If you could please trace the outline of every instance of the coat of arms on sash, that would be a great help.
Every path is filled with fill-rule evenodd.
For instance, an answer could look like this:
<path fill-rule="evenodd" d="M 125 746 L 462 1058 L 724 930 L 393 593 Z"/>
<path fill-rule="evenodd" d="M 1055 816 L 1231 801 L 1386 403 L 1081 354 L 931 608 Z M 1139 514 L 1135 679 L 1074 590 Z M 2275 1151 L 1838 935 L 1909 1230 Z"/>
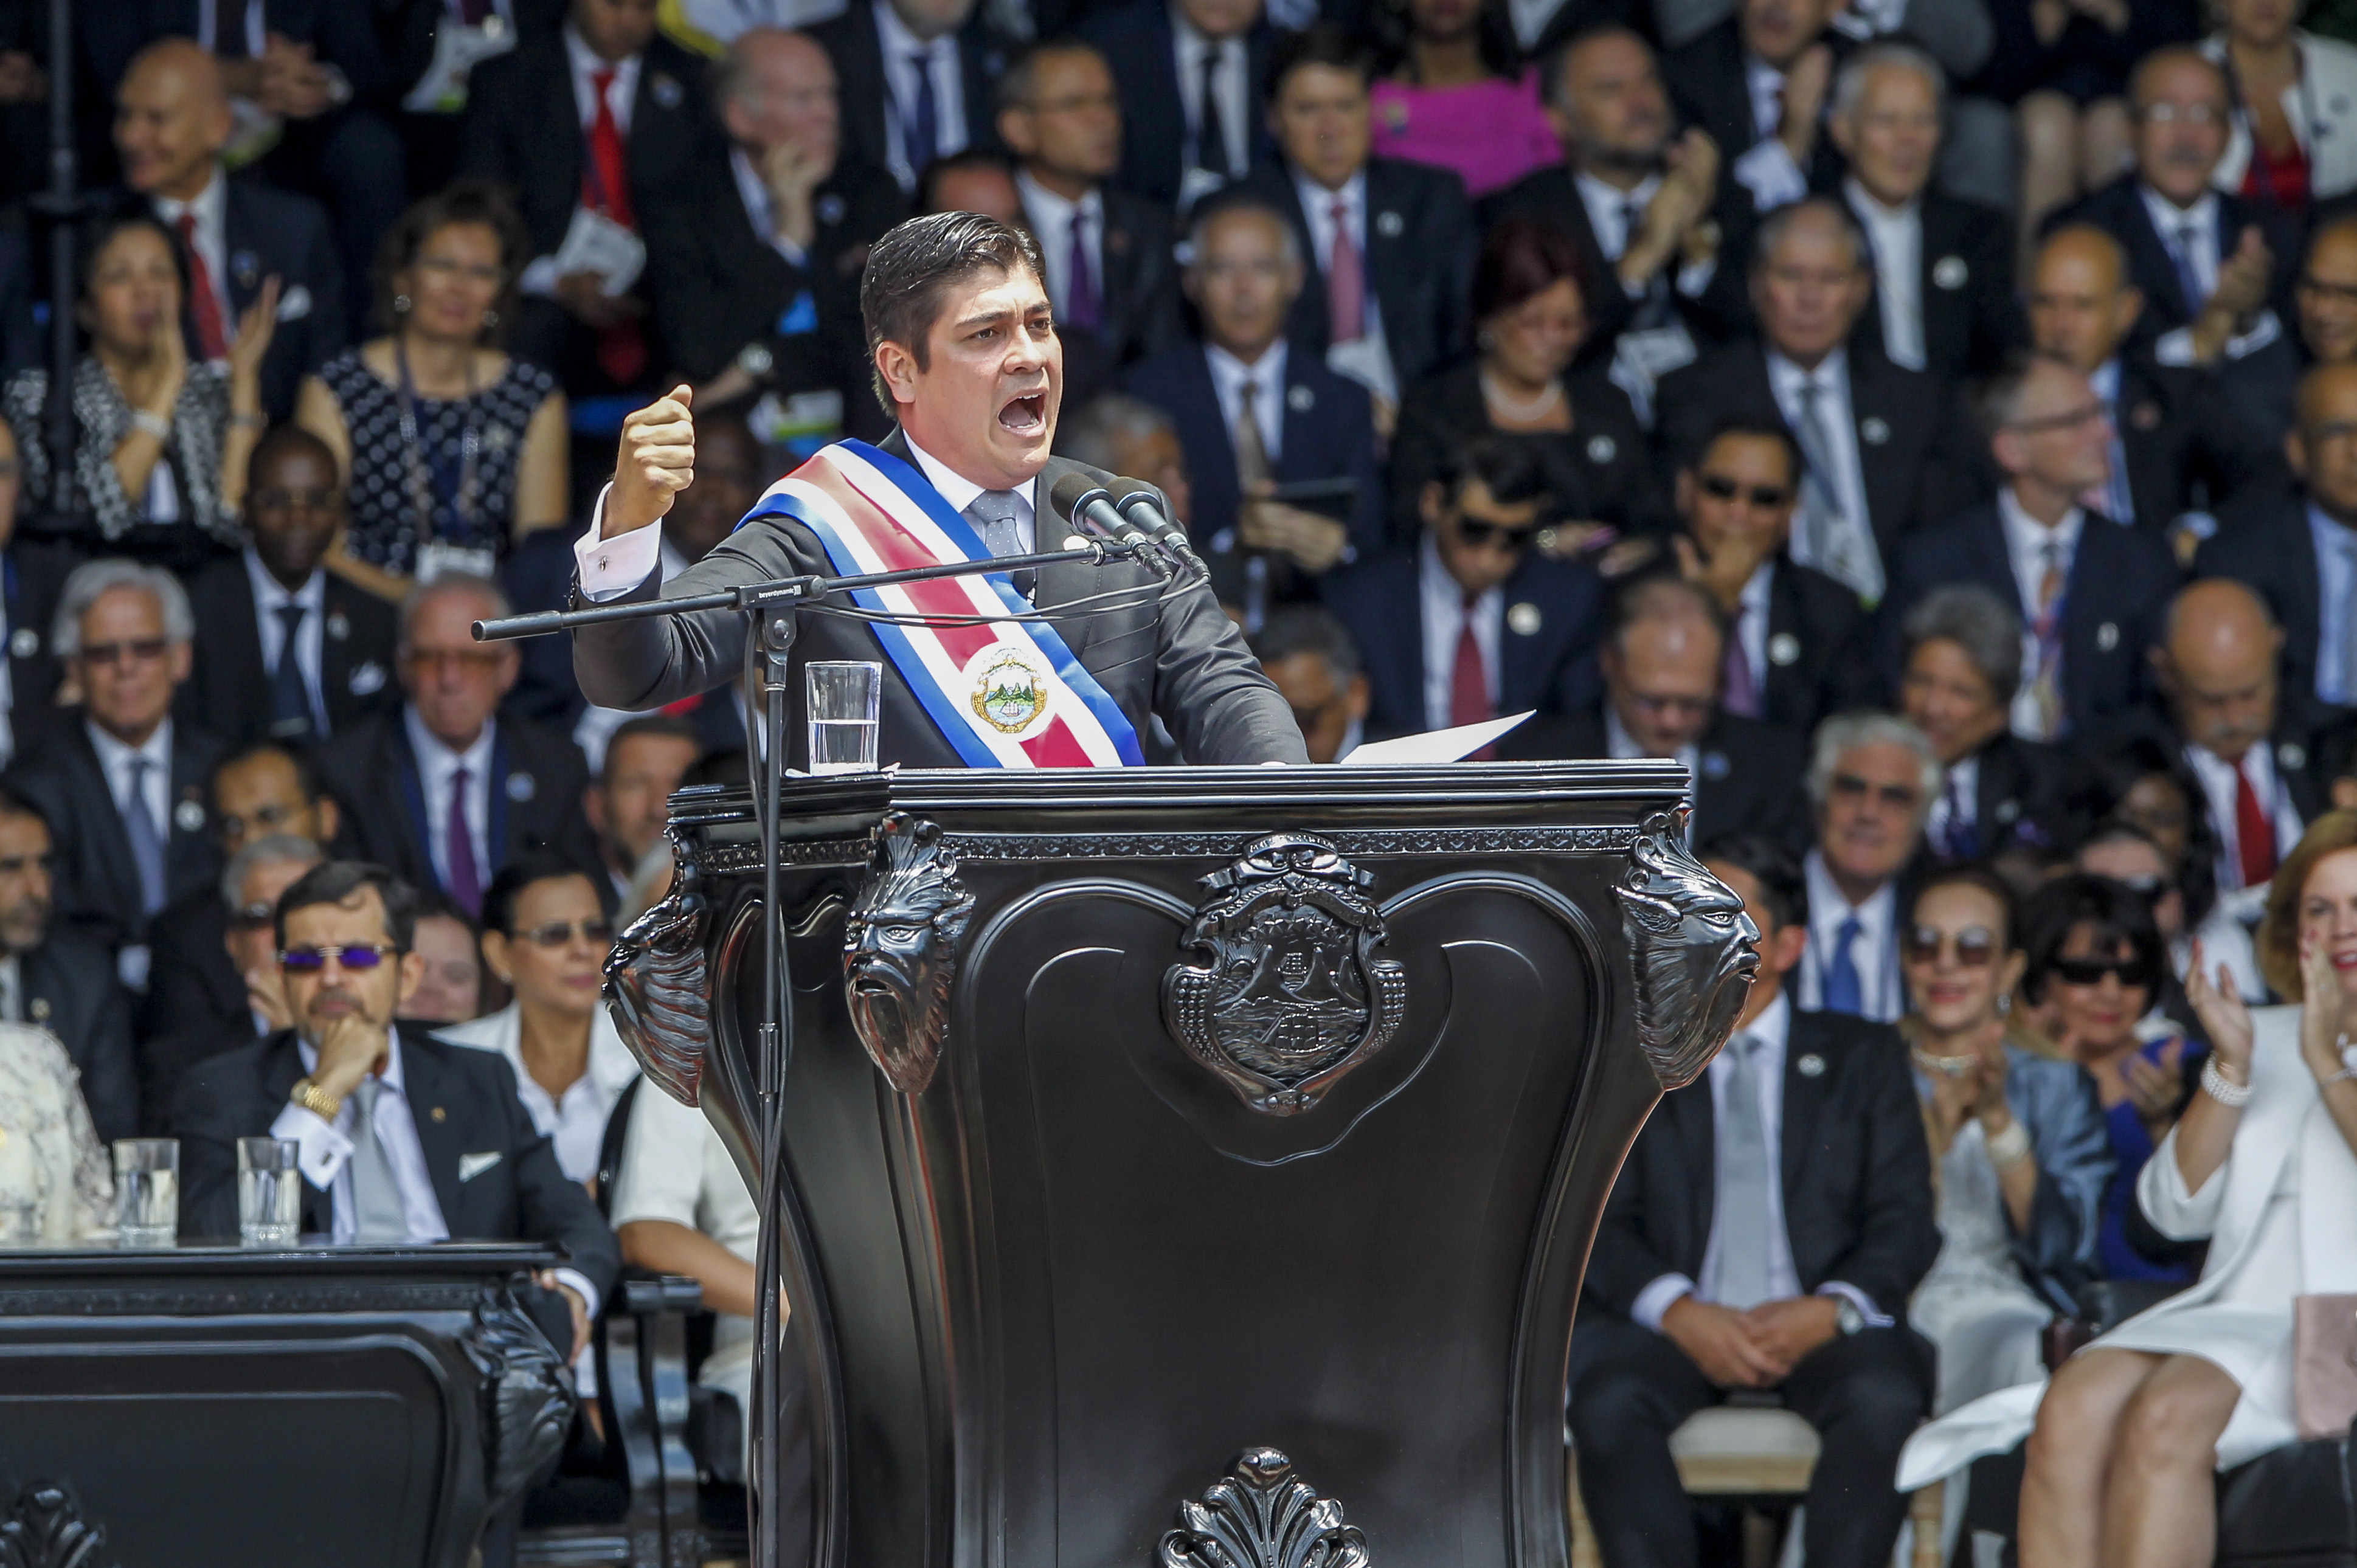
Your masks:
<path fill-rule="evenodd" d="M 977 716 L 1001 733 L 1012 736 L 1034 732 L 1049 711 L 1048 684 L 1041 668 L 1019 650 L 1003 644 L 985 650 L 969 666 L 973 673 L 972 707 Z"/>

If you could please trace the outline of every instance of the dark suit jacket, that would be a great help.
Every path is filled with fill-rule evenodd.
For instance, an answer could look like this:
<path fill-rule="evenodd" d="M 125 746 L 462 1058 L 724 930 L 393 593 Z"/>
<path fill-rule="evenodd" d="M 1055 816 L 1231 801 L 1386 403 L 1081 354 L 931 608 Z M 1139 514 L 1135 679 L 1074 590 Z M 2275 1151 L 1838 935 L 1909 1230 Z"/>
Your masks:
<path fill-rule="evenodd" d="M 2045 223 L 2046 231 L 2069 223 L 2086 223 L 2113 234 L 2127 252 L 2130 280 L 2145 295 L 2145 307 L 2129 341 L 2130 349 L 2147 353 L 2158 338 L 2194 320 L 2204 301 L 2186 299 L 2168 243 L 2155 228 L 2141 194 L 2139 178 L 2132 171 L 2056 213 Z M 2274 263 L 2268 298 L 2287 334 L 2297 328 L 2291 296 L 2302 248 L 2295 222 L 2273 209 L 2222 191 L 2217 226 L 2220 258 L 2233 253 L 2245 227 L 2256 227 L 2269 248 Z"/>
<path fill-rule="evenodd" d="M 2065 586 L 2061 694 L 2066 720 L 2075 732 L 2111 729 L 2134 716 L 2154 695 L 2147 651 L 2158 642 L 2168 606 L 2180 581 L 2175 560 L 2156 537 L 2090 513 L 2083 524 Z M 1883 668 L 1895 688 L 1902 647 L 1900 629 L 1911 607 L 1936 586 L 1963 583 L 1982 585 L 2029 619 L 2033 614 L 2014 575 L 1998 511 L 1993 501 L 1969 510 L 1909 541 L 1891 573 L 1889 590 L 1878 609 Z"/>
<path fill-rule="evenodd" d="M 1143 736 L 1150 714 L 1161 716 L 1189 761 L 1201 763 L 1306 762 L 1298 725 L 1206 585 L 1200 585 L 1164 599 L 1131 595 L 1074 610 L 1056 626 L 1073 653 Z M 586 696 L 604 705 L 638 710 L 711 691 L 741 671 L 744 622 L 731 610 L 694 616 L 614 623 L 578 630 L 575 639 L 576 671 Z M 804 617 L 793 651 L 792 688 L 800 691 L 803 660 L 853 659 L 883 661 L 879 761 L 912 767 L 961 767 L 963 762 L 866 626 L 839 617 Z M 833 570 L 823 548 L 801 525 L 766 517 L 736 532 L 703 560 L 659 588 L 662 598 L 714 591 L 732 585 Z M 1156 583 L 1148 568 L 1126 561 L 1040 568 L 1032 603 L 1043 612 Z M 1064 458 L 1050 458 L 1037 478 L 1042 499 L 1064 474 L 1078 471 L 1103 483 L 1113 477 Z M 799 768 L 807 758 L 806 725 L 791 725 L 789 760 Z M 619 602 L 655 599 L 659 587 L 651 575 Z M 906 439 L 896 431 L 882 449 L 908 461 Z"/>
<path fill-rule="evenodd" d="M 228 178 L 224 221 L 225 287 L 230 300 L 225 328 L 232 330 L 272 275 L 281 279 L 279 318 L 260 371 L 260 390 L 265 412 L 274 422 L 290 418 L 300 381 L 346 346 L 348 316 L 342 263 L 325 209 L 308 198 L 274 188 L 248 173 Z M 183 306 L 193 347 L 193 314 Z"/>
<path fill-rule="evenodd" d="M 1665 50 L 1661 57 L 1661 74 L 1682 119 L 1709 133 L 1729 167 L 1761 139 L 1757 134 L 1738 17 L 1731 16 L 1681 46 Z M 1839 177 L 1840 156 L 1821 124 L 1809 164 L 1801 170 L 1811 189 L 1830 189 Z M 1820 38 L 1835 53 L 1836 70 L 1853 44 L 1845 35 L 1828 28 Z"/>
<path fill-rule="evenodd" d="M 871 0 L 853 0 L 847 10 L 806 30 L 828 53 L 835 70 L 844 147 L 861 162 L 878 171 L 890 168 L 886 117 L 893 109 Z M 996 126 L 996 81 L 1005 70 L 1008 53 L 1006 42 L 988 27 L 977 8 L 957 35 L 967 146 L 994 150 L 1000 146 Z M 920 174 L 932 155 L 909 159 Z"/>
<path fill-rule="evenodd" d="M 2199 371 L 2123 359 L 2115 422 L 2138 529 L 2160 532 L 2188 510 L 2222 512 L 2248 496 L 2271 497 L 2289 483 L 2289 474 L 2276 447 L 2255 434 L 2246 411 L 2239 411 L 2216 378 Z"/>
<path fill-rule="evenodd" d="M 1502 715 L 1534 709 L 1556 714 L 1577 712 L 1597 692 L 1595 652 L 1603 620 L 1603 585 L 1588 568 L 1530 553 L 1502 586 L 1507 611 L 1501 635 L 1499 713 Z M 1372 701 L 1364 725 L 1371 740 L 1427 730 L 1420 586 L 1420 553 L 1411 547 L 1330 573 L 1320 585 L 1326 604 L 1351 631 L 1368 673 Z"/>
<path fill-rule="evenodd" d="M 1400 388 L 1406 389 L 1459 356 L 1470 343 L 1469 314 L 1476 228 L 1461 179 L 1452 171 L 1378 156 L 1365 164 L 1365 228 L 1363 266 L 1368 293 L 1380 306 L 1385 342 Z M 1234 188 L 1266 201 L 1289 219 L 1305 259 L 1305 285 L 1288 317 L 1287 337 L 1295 345 L 1322 356 L 1329 347 L 1330 309 L 1325 274 L 1318 267 L 1311 227 L 1301 205 L 1293 169 L 1280 161 L 1257 167 Z"/>
<path fill-rule="evenodd" d="M 334 0 L 259 0 L 264 28 L 313 49 L 315 59 L 341 70 L 352 87 L 354 101 L 366 102 L 383 94 L 390 83 L 387 64 L 381 50 L 369 7 Z M 199 0 L 133 0 L 128 4 L 90 7 L 77 13 L 79 40 L 101 82 L 117 85 L 137 50 L 167 35 L 197 38 L 201 16 Z M 217 49 L 229 40 L 216 38 Z"/>
<path fill-rule="evenodd" d="M 1109 184 L 1099 188 L 1104 220 L 1099 248 L 1102 282 L 1099 325 L 1092 328 L 1060 320 L 1057 332 L 1065 350 L 1064 408 L 1077 409 L 1095 393 L 1110 387 L 1129 365 L 1175 346 L 1183 334 L 1173 219 L 1168 209 Z"/>
<path fill-rule="evenodd" d="M 1694 810 L 1692 841 L 1698 845 L 1726 835 L 1758 833 L 1800 848 L 1809 841 L 1809 819 L 1805 797 L 1798 783 L 1806 772 L 1807 741 L 1803 733 L 1717 711 L 1697 746 L 1696 777 L 1692 781 Z M 1537 717 L 1501 739 L 1501 755 L 1511 760 L 1601 759 L 1609 756 L 1602 701 L 1563 717 Z"/>
<path fill-rule="evenodd" d="M 2316 687 L 2316 666 L 2325 612 L 2322 573 L 2307 512 L 2307 494 L 2287 487 L 2281 489 L 2265 489 L 2248 495 L 2220 517 L 2220 531 L 2198 549 L 2192 564 L 2195 577 L 2227 576 L 2244 582 L 2264 597 L 2284 635 L 2282 659 L 2284 689 L 2299 700 L 2313 703 Z M 2340 607 L 2344 636 L 2357 634 L 2357 607 Z"/>
<path fill-rule="evenodd" d="M 1099 49 L 1114 71 L 1124 122 L 1123 159 L 1118 182 L 1132 193 L 1168 208 L 1177 206 L 1188 140 L 1186 100 L 1195 92 L 1195 84 L 1178 82 L 1168 0 L 1129 0 L 1116 8 L 1092 15 L 1081 24 L 1078 35 Z M 1249 164 L 1257 165 L 1275 156 L 1275 146 L 1263 115 L 1268 52 L 1275 32 L 1262 14 L 1246 35 Z"/>
<path fill-rule="evenodd" d="M 143 912 L 138 868 L 110 784 L 82 723 L 62 722 L 35 754 L 21 756 L 2 780 L 40 811 L 50 830 L 56 869 L 56 913 L 60 924 L 112 949 L 144 940 L 149 921 Z M 221 863 L 212 828 L 209 788 L 211 771 L 225 752 L 220 742 L 203 732 L 175 721 L 172 732 L 169 822 L 160 824 L 167 835 L 166 906 L 197 889 L 213 886 Z"/>
<path fill-rule="evenodd" d="M 1978 752 L 1974 809 L 1978 854 L 1987 855 L 2017 843 L 2055 849 L 2063 843 L 2069 778 L 2066 756 L 2059 747 L 2020 739 L 2007 731 L 1999 733 Z"/>
<path fill-rule="evenodd" d="M 453 1240 L 529 1240 L 554 1244 L 605 1297 L 619 1272 L 619 1248 L 585 1189 L 566 1177 L 519 1099 L 513 1070 L 503 1055 L 436 1041 L 424 1025 L 397 1025 L 404 1087 L 426 1167 L 446 1225 Z M 191 1240 L 237 1234 L 236 1138 L 266 1134 L 304 1071 L 294 1032 L 285 1030 L 262 1042 L 200 1062 L 183 1079 L 171 1122 L 181 1146 L 181 1230 Z M 332 1197 L 306 1182 L 301 1229 L 307 1233 L 332 1233 Z M 462 1157 L 497 1155 L 493 1163 L 462 1181 Z"/>
<path fill-rule="evenodd" d="M 1794 1011 L 1784 1060 L 1780 1167 L 1785 1225 L 1800 1288 L 1806 1294 L 1834 1281 L 1852 1285 L 1903 1321 L 1908 1296 L 1929 1271 L 1939 1250 L 1927 1144 L 1905 1052 L 1893 1028 L 1843 1015 Z M 1706 1076 L 1665 1096 L 1636 1141 L 1607 1202 L 1585 1278 L 1583 1307 L 1626 1318 L 1643 1287 L 1667 1273 L 1700 1279 L 1715 1203 L 1715 1108 Z M 1817 1071 L 1802 1070 L 1813 1057 Z"/>
<path fill-rule="evenodd" d="M 272 671 L 265 663 L 252 584 L 242 556 L 231 556 L 204 568 L 188 586 L 191 605 L 205 635 L 203 653 L 175 697 L 176 714 L 237 747 L 268 736 L 273 693 Z M 320 693 L 331 735 L 343 735 L 362 716 L 398 706 L 400 697 L 394 657 L 398 618 L 392 605 L 328 574 L 323 589 L 327 618 L 321 631 Z"/>
<path fill-rule="evenodd" d="M 1852 589 L 1830 576 L 1781 557 L 1774 564 L 1770 583 L 1766 667 L 1752 673 L 1762 688 L 1762 719 L 1807 736 L 1826 715 L 1867 703 L 1875 683 L 1871 678 L 1872 621 Z"/>
<path fill-rule="evenodd" d="M 2008 350 L 2027 341 L 2027 323 L 2013 285 L 2015 270 L 2009 217 L 1996 209 L 1930 188 L 1921 196 L 1918 293 L 1922 316 L 1926 371 L 1949 381 L 1995 371 Z M 1879 301 L 1862 311 L 1851 340 L 1879 354 L 1884 350 Z"/>
<path fill-rule="evenodd" d="M 568 736 L 504 712 L 499 715 L 492 751 L 488 834 L 489 864 L 480 869 L 485 887 L 498 869 L 528 852 L 547 852 L 596 875 L 602 865 L 580 804 L 588 776 L 583 756 Z M 424 788 L 401 708 L 369 716 L 318 757 L 321 779 L 358 833 L 361 857 L 383 865 L 417 887 L 441 886 L 431 858 Z"/>
<path fill-rule="evenodd" d="M 81 1090 L 102 1143 L 139 1134 L 143 1125 L 141 1090 L 133 1045 L 130 998 L 119 983 L 113 955 L 104 946 L 54 929 L 41 946 L 20 957 L 19 970 L 26 1022 L 48 1029 L 61 1040 L 81 1076 Z"/>
<path fill-rule="evenodd" d="M 62 666 L 48 647 L 53 613 L 65 580 L 82 557 L 69 545 L 18 537 L 0 551 L 0 585 L 5 594 L 11 704 L 8 715 L 16 756 L 30 755 L 69 714 L 56 705 L 55 696 L 62 678 Z"/>
<path fill-rule="evenodd" d="M 134 1009 L 139 1047 L 142 1101 L 149 1122 L 159 1123 L 170 1107 L 178 1075 L 190 1062 L 252 1041 L 253 1035 L 246 988 L 225 947 L 229 915 L 217 888 L 200 888 L 160 911 L 150 927 L 151 961 L 147 992 Z"/>

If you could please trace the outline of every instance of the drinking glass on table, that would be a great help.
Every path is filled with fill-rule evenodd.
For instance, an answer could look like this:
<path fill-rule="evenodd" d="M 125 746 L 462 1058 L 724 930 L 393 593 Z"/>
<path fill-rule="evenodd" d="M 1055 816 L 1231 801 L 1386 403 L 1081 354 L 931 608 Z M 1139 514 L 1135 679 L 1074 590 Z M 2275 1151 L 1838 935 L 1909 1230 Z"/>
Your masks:
<path fill-rule="evenodd" d="M 159 1248 L 176 1245 L 178 1230 L 179 1147 L 177 1139 L 117 1139 L 112 1146 L 117 1198 L 117 1244 L 131 1248 Z"/>
<path fill-rule="evenodd" d="M 240 1233 L 242 1242 L 248 1247 L 280 1247 L 295 1245 L 299 1229 L 302 1180 L 298 1165 L 299 1146 L 295 1141 L 261 1136 L 237 1139 Z"/>
<path fill-rule="evenodd" d="M 809 744 L 809 772 L 815 775 L 876 769 L 878 757 L 881 665 L 874 661 L 812 661 L 805 666 Z"/>

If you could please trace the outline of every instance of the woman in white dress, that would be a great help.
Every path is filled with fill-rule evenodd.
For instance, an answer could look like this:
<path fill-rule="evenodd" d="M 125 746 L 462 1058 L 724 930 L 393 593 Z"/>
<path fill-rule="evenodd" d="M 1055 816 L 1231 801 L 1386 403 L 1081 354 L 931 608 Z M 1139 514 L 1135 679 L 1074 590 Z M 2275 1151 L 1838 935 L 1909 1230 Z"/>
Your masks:
<path fill-rule="evenodd" d="M 1910 1489 L 2029 1437 L 2018 1534 L 2020 1568 L 2196 1568 L 2213 1560 L 2216 1521 L 2212 1475 L 2297 1439 L 2293 1386 L 2294 1297 L 2357 1291 L 2357 1054 L 2345 1044 L 2357 1021 L 2357 811 L 2321 815 L 2282 865 L 2271 887 L 2258 947 L 2269 983 L 2298 1004 L 2250 1011 L 2231 983 L 2201 965 L 2188 991 L 2213 1047 L 2201 1090 L 2140 1176 L 2137 1197 L 2149 1220 L 2172 1240 L 2210 1239 L 2209 1261 L 2196 1286 L 2124 1324 L 2081 1352 L 2047 1384 L 2030 1383 L 1984 1397 L 1919 1431 L 1901 1455 L 1899 1486 Z"/>
<path fill-rule="evenodd" d="M 113 1200 L 107 1152 L 97 1137 L 79 1088 L 78 1074 L 61 1043 L 46 1030 L 27 1026 L 0 1023 L 0 1239 L 21 1244 L 70 1245 L 105 1236 L 112 1227 Z"/>

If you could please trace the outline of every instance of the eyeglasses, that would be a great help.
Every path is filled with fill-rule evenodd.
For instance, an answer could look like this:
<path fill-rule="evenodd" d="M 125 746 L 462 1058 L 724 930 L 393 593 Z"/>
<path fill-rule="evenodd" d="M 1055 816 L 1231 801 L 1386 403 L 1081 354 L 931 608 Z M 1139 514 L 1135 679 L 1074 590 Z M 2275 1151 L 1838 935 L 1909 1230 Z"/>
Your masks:
<path fill-rule="evenodd" d="M 1498 545 L 1512 552 L 1519 552 L 1527 548 L 1539 531 L 1539 524 L 1532 524 L 1512 526 L 1471 519 L 1460 519 L 1457 524 L 1458 536 L 1465 545 L 1479 549 Z"/>
<path fill-rule="evenodd" d="M 1752 505 L 1765 509 L 1781 508 L 1790 499 L 1789 491 L 1778 487 L 1760 485 L 1744 487 L 1735 480 L 1720 475 L 1705 475 L 1699 478 L 1699 486 L 1706 495 L 1720 501 L 1730 501 L 1740 496 Z"/>
<path fill-rule="evenodd" d="M 1986 928 L 1975 926 L 1949 934 L 1934 927 L 1918 925 L 1908 933 L 1902 952 L 1909 962 L 1926 965 L 1937 962 L 1945 950 L 1953 952 L 1955 964 L 1964 969 L 1981 969 L 1989 966 L 1995 960 L 1997 945 L 1994 933 Z"/>
<path fill-rule="evenodd" d="M 99 667 L 108 667 L 125 662 L 155 662 L 164 658 L 169 647 L 168 639 L 161 637 L 101 644 L 86 644 L 80 650 L 78 657 L 86 663 Z"/>
<path fill-rule="evenodd" d="M 609 943 L 613 934 L 613 924 L 602 917 L 576 922 L 559 921 L 549 922 L 515 933 L 518 938 L 540 948 L 552 950 L 563 947 L 578 933 L 583 940 L 593 944 Z"/>
<path fill-rule="evenodd" d="M 2124 959 L 2057 959 L 2052 965 L 2054 975 L 2067 984 L 2088 987 L 2097 985 L 2108 975 L 2125 987 L 2149 988 L 2153 979 L 2151 965 L 2142 959 L 2131 957 Z"/>
<path fill-rule="evenodd" d="M 230 922 L 233 929 L 249 931 L 258 929 L 272 924 L 274 917 L 274 906 L 265 901 L 245 905 L 231 910 Z"/>
<path fill-rule="evenodd" d="M 294 973 L 315 973 L 323 970 L 328 961 L 333 960 L 347 971 L 362 972 L 374 970 L 389 958 L 398 956 L 400 950 L 389 944 L 332 945 L 283 950 L 278 956 L 283 970 Z"/>
<path fill-rule="evenodd" d="M 1890 808 L 1911 811 L 1918 806 L 1921 797 L 1917 790 L 1902 785 L 1876 786 L 1861 777 L 1844 773 L 1835 775 L 1830 788 L 1834 796 L 1857 804 L 1872 800 Z"/>
<path fill-rule="evenodd" d="M 2158 124 L 2180 124 L 2198 126 L 2212 126 L 2224 124 L 2227 112 L 2217 106 L 2206 103 L 2179 104 L 2160 102 L 2143 106 L 2138 116 L 2147 122 Z"/>

